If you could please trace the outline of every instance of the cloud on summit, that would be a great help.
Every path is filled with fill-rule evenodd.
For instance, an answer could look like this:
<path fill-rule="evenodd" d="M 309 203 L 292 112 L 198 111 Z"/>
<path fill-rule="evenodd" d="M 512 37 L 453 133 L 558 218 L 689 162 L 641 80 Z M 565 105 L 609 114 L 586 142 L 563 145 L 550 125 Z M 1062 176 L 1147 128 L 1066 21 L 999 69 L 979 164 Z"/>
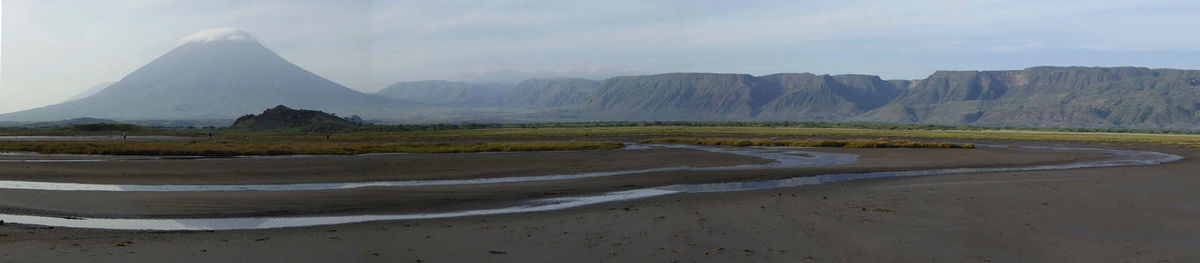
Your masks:
<path fill-rule="evenodd" d="M 192 34 L 179 40 L 180 45 L 181 44 L 193 42 L 205 43 L 217 41 L 239 41 L 256 42 L 258 40 L 248 33 L 238 29 L 232 28 L 212 28 L 210 29 L 206 29 Z"/>

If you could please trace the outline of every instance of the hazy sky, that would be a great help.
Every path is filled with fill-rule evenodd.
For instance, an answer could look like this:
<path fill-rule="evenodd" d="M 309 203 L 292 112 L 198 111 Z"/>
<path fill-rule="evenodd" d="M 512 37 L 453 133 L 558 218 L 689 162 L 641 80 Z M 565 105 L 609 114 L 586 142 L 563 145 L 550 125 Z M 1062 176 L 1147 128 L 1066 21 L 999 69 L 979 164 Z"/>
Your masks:
<path fill-rule="evenodd" d="M 761 75 L 782 72 L 809 72 L 821 74 L 861 73 L 908 79 L 922 78 L 939 69 L 1019 69 L 1035 65 L 1126 66 L 1200 69 L 1200 5 L 1192 1 L 706 1 L 372 1 L 134 0 L 112 1 L 64 0 L 5 0 L 2 5 L 0 55 L 0 113 L 57 103 L 100 82 L 115 81 L 176 46 L 179 39 L 206 28 L 229 27 L 245 30 L 285 58 L 317 74 L 354 89 L 371 93 L 393 82 L 434 79 L 470 81 L 513 81 L 529 77 L 569 76 L 595 78 L 621 75 L 672 72 L 723 72 Z"/>

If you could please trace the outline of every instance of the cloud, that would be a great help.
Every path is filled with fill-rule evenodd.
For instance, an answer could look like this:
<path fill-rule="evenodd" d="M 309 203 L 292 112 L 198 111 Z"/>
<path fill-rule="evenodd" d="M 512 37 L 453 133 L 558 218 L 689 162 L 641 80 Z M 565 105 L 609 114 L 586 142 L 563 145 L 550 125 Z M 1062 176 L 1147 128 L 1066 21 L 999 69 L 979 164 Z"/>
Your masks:
<path fill-rule="evenodd" d="M 180 44 L 190 43 L 194 42 L 199 43 L 205 43 L 219 41 L 258 42 L 258 40 L 248 33 L 234 28 L 213 28 L 200 31 L 179 40 Z"/>

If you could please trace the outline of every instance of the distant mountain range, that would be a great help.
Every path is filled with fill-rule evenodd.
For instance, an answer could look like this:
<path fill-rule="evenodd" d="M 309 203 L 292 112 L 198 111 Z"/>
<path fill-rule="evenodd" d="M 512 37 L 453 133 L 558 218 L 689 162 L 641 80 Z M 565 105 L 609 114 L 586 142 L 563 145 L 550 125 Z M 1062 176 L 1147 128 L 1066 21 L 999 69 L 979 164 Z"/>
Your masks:
<path fill-rule="evenodd" d="M 903 93 L 888 104 L 853 118 L 854 120 L 953 124 L 1004 125 L 1070 127 L 1098 127 L 1190 129 L 1200 128 L 1200 71 L 1189 70 L 1135 68 L 1036 67 L 1023 70 L 1005 71 L 939 71 L 925 79 L 913 82 Z"/>
<path fill-rule="evenodd" d="M 527 80 L 517 84 L 485 83 L 467 83 L 436 80 L 396 83 L 374 94 L 412 103 L 421 103 L 437 107 L 508 107 L 536 109 L 578 105 L 582 103 L 600 87 L 601 82 L 592 80 L 573 78 L 562 78 L 558 79 L 537 79 Z"/>
<path fill-rule="evenodd" d="M 378 123 L 533 122 L 602 121 L 807 121 L 917 123 L 967 125 L 1162 129 L 1200 129 L 1200 71 L 1127 67 L 1035 67 L 1022 70 L 992 71 L 940 71 L 920 80 L 885 80 L 873 75 L 825 75 L 790 73 L 756 76 L 743 74 L 685 73 L 616 77 L 603 80 L 568 78 L 527 80 L 516 84 L 428 81 L 396 83 L 373 94 L 364 94 L 317 76 L 276 55 L 246 33 L 232 29 L 200 32 L 203 37 L 190 37 L 178 47 L 111 85 L 100 84 L 96 94 L 37 109 L 0 115 L 0 123 L 51 121 L 86 117 L 119 120 L 165 120 L 152 123 L 169 123 L 173 120 L 232 119 L 278 105 L 363 117 Z"/>
<path fill-rule="evenodd" d="M 428 81 L 404 82 L 393 84 L 374 94 L 410 102 L 437 105 L 443 105 L 471 107 L 484 107 L 500 105 L 504 102 L 500 96 L 512 88 L 513 84 L 493 83 L 466 83 L 435 80 Z"/>
<path fill-rule="evenodd" d="M 804 73 L 755 76 L 740 74 L 686 73 L 617 77 L 599 81 L 576 79 L 531 80 L 520 83 L 513 88 L 492 90 L 501 99 L 493 104 L 499 107 L 542 108 L 541 114 L 569 120 L 682 120 L 705 121 L 838 121 L 1007 126 L 1169 129 L 1200 129 L 1200 71 L 1127 67 L 1034 67 L 1023 70 L 997 71 L 939 71 L 921 80 L 886 80 L 870 75 L 817 75 Z M 429 98 L 409 96 L 402 99 L 413 101 L 443 101 L 451 106 L 464 103 L 443 97 Z M 470 90 L 472 86 L 466 83 L 438 82 Z M 425 86 L 435 91 L 439 87 Z"/>

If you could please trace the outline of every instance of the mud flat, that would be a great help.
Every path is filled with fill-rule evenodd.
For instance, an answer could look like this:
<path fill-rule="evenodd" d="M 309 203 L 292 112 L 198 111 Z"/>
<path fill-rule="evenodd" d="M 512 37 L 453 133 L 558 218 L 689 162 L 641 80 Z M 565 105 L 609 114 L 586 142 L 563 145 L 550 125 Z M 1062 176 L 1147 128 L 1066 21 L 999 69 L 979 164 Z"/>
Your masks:
<path fill-rule="evenodd" d="M 1200 228 L 1193 223 L 1200 213 L 1200 196 L 1189 191 L 1200 181 L 1190 174 L 1199 166 L 1188 149 L 1150 149 L 1183 155 L 1189 159 L 1161 165 L 1060 170 L 958 174 L 869 180 L 758 191 L 673 195 L 545 212 L 423 220 L 390 221 L 300 228 L 198 232 L 126 231 L 54 228 L 15 224 L 0 225 L 0 260 L 75 260 L 108 261 L 141 260 L 208 261 L 228 259 L 280 261 L 345 260 L 382 261 L 560 261 L 565 258 L 587 261 L 930 261 L 1186 261 L 1198 259 L 1192 249 L 1200 245 Z M 817 149 L 824 152 L 858 154 L 856 165 L 787 169 L 765 169 L 726 171 L 680 171 L 513 184 L 284 192 L 173 193 L 1 190 L 6 209 L 33 213 L 153 217 L 182 216 L 293 215 L 339 213 L 380 213 L 414 211 L 485 200 L 529 198 L 534 195 L 572 195 L 684 183 L 723 182 L 813 174 L 947 168 L 1045 165 L 1104 159 L 1110 157 L 1099 153 L 1003 149 L 945 150 L 923 149 Z M 146 182 L 178 183 L 181 179 L 146 175 Z M 280 175 L 265 181 L 274 182 L 311 179 Z M 733 160 L 734 155 L 716 154 L 712 159 Z M 739 164 L 762 162 L 751 158 L 729 162 Z M 662 166 L 702 159 L 686 158 Z M 70 179 L 68 172 L 54 178 Z"/>
<path fill-rule="evenodd" d="M 633 150 L 486 154 L 410 154 L 334 157 L 316 156 L 164 160 L 114 160 L 80 163 L 21 163 L 0 173 L 0 178 L 13 180 L 0 180 L 0 213 L 68 217 L 197 219 L 202 218 L 404 214 L 426 214 L 515 207 L 560 202 L 558 198 L 592 195 L 627 195 L 614 192 L 656 188 L 721 187 L 721 183 L 756 182 L 820 175 L 974 167 L 1015 167 L 1075 163 L 1110 158 L 1109 153 L 1074 151 L 1050 151 L 1013 148 L 958 150 L 920 149 L 783 149 L 666 146 Z M 712 189 L 656 189 L 671 192 L 708 191 Z M 568 203 L 593 203 L 585 199 Z M 427 218 L 423 215 L 398 218 Z M 10 217 L 9 222 L 23 222 Z M 647 196 L 640 192 L 633 197 Z"/>

